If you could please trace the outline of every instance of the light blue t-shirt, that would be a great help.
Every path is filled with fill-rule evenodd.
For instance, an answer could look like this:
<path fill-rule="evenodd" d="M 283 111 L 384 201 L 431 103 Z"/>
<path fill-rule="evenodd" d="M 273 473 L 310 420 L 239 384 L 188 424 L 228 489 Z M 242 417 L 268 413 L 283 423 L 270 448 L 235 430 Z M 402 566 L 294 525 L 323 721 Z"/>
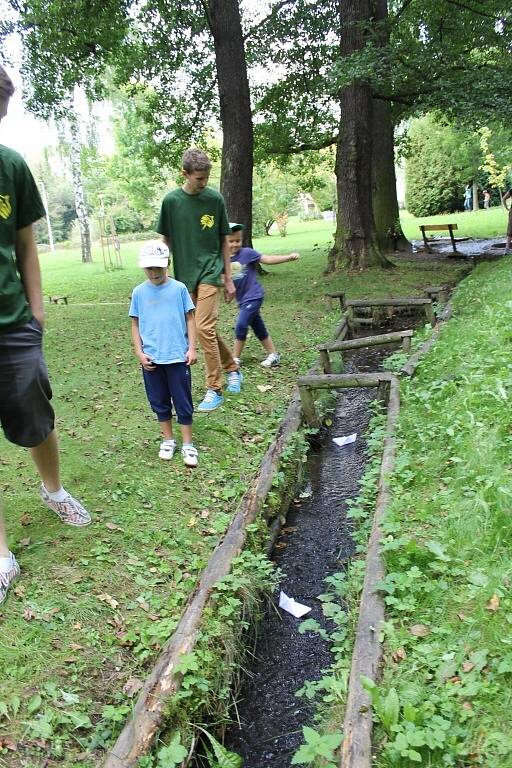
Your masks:
<path fill-rule="evenodd" d="M 180 362 L 184 362 L 189 345 L 187 332 L 186 317 L 187 312 L 193 310 L 194 306 L 186 286 L 182 283 L 169 277 L 167 282 L 157 287 L 148 281 L 136 286 L 132 294 L 129 316 L 138 318 L 140 335 L 144 352 L 155 364 L 168 364 Z"/>

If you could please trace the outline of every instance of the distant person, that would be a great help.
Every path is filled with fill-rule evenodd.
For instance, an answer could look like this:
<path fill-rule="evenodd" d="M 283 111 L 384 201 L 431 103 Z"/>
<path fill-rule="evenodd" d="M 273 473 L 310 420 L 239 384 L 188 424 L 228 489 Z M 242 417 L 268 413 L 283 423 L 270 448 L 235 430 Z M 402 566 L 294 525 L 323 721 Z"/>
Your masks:
<path fill-rule="evenodd" d="M 280 365 L 280 357 L 268 332 L 260 313 L 264 297 L 264 289 L 257 279 L 257 267 L 258 263 L 271 264 L 278 264 L 299 259 L 299 253 L 293 252 L 286 255 L 265 256 L 248 247 L 242 247 L 242 224 L 230 223 L 231 234 L 227 238 L 228 242 L 233 278 L 236 290 L 236 298 L 239 308 L 239 313 L 235 326 L 235 338 L 233 355 L 236 362 L 240 364 L 242 353 L 250 326 L 267 353 L 267 357 L 261 362 L 262 367 L 269 368 Z"/>
<path fill-rule="evenodd" d="M 134 289 L 129 312 L 132 322 L 132 337 L 135 353 L 141 364 L 144 383 L 149 403 L 159 422 L 162 438 L 159 451 L 159 459 L 172 460 L 176 449 L 172 426 L 173 409 L 180 425 L 183 439 L 181 453 L 185 466 L 196 467 L 198 462 L 198 453 L 192 441 L 193 410 L 190 366 L 197 362 L 195 345 L 196 333 L 194 318 L 194 306 L 186 286 L 168 276 L 169 252 L 165 244 L 155 241 L 142 246 L 138 262 L 148 279 Z"/>
<path fill-rule="evenodd" d="M 465 188 L 464 197 L 464 210 L 467 211 L 471 211 L 472 209 L 472 189 L 471 185 L 467 184 Z"/>
<path fill-rule="evenodd" d="M 217 333 L 220 287 L 224 286 L 225 297 L 228 302 L 234 297 L 235 293 L 226 238 L 230 231 L 223 198 L 218 192 L 207 186 L 211 168 L 210 158 L 200 149 L 190 149 L 185 152 L 182 159 L 182 171 L 185 181 L 182 186 L 168 193 L 164 198 L 156 229 L 163 237 L 164 242 L 172 253 L 174 277 L 185 284 L 196 307 L 196 321 L 198 341 L 204 353 L 207 391 L 197 410 L 204 412 L 211 412 L 223 403 L 223 369 L 227 374 L 228 392 L 240 393 L 242 375 L 227 346 Z"/>
<path fill-rule="evenodd" d="M 510 188 L 503 197 L 503 202 L 507 210 L 506 202 L 511 199 L 511 203 L 508 209 L 509 213 L 508 217 L 507 234 L 506 243 L 505 254 L 511 254 L 512 238 L 512 188 Z"/>
<path fill-rule="evenodd" d="M 485 189 L 483 192 L 483 205 L 484 209 L 488 209 L 490 208 L 491 198 L 491 194 L 489 190 Z"/>
<path fill-rule="evenodd" d="M 91 522 L 90 514 L 62 487 L 59 472 L 59 449 L 54 424 L 54 412 L 50 402 L 52 394 L 42 350 L 44 314 L 39 261 L 32 225 L 45 215 L 45 210 L 30 170 L 21 155 L 0 144 L 0 424 L 8 441 L 29 449 L 41 478 L 40 495 L 44 504 L 57 514 L 61 521 L 72 526 L 85 526 Z M 5 599 L 9 587 L 20 572 L 19 565 L 8 547 L 3 516 L 0 508 L 0 604 Z M 5 70 L 0 65 L 0 121 L 7 113 L 9 100 L 15 89 Z"/>

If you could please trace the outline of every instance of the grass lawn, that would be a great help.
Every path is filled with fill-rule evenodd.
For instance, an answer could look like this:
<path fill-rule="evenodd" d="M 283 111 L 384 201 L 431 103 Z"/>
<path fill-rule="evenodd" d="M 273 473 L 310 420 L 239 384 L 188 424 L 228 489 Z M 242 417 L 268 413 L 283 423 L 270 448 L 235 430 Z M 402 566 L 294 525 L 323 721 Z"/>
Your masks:
<path fill-rule="evenodd" d="M 480 209 L 479 211 L 463 212 L 419 218 L 415 218 L 406 211 L 401 211 L 401 222 L 405 236 L 410 239 L 421 239 L 420 224 L 427 224 L 456 223 L 458 227 L 456 237 L 486 238 L 499 237 L 505 238 L 508 214 L 500 207 L 495 206 L 489 209 Z M 439 236 L 449 234 L 447 233 L 439 232 Z"/>
<path fill-rule="evenodd" d="M 50 766 L 90 768 L 98 751 L 111 741 L 131 707 L 130 681 L 143 679 L 166 638 L 172 633 L 183 606 L 255 471 L 282 415 L 297 375 L 306 371 L 315 358 L 314 345 L 331 336 L 340 309 L 324 300 L 324 292 L 343 289 L 351 296 L 417 294 L 422 287 L 456 279 L 461 266 L 451 263 L 404 263 L 394 270 L 322 276 L 331 223 L 291 224 L 288 238 L 271 237 L 254 244 L 265 252 L 301 251 L 301 261 L 268 268 L 264 314 L 284 362 L 279 369 L 267 371 L 258 366 L 263 353 L 253 338 L 248 343 L 244 360 L 245 383 L 242 395 L 229 397 L 225 405 L 213 414 L 196 416 L 194 427 L 201 463 L 194 472 L 186 471 L 179 458 L 165 465 L 157 459 L 159 440 L 155 422 L 144 397 L 141 379 L 131 348 L 127 312 L 131 290 L 143 277 L 136 265 L 137 243 L 122 245 L 123 269 L 104 272 L 99 249 L 95 248 L 93 265 L 81 265 L 77 250 L 42 255 L 44 294 L 69 294 L 70 305 L 47 305 L 46 354 L 52 380 L 62 451 L 63 481 L 92 511 L 93 525 L 79 531 L 60 525 L 38 501 L 36 476 L 28 455 L 0 438 L 1 484 L 11 547 L 20 561 L 23 575 L 1 609 L 0 642 L 0 762 L 12 768 Z M 235 307 L 222 306 L 221 334 L 230 339 Z M 193 369 L 195 402 L 204 394 L 202 364 Z M 202 683 L 207 689 L 215 684 L 208 678 Z M 257 386 L 270 385 L 263 393 Z"/>

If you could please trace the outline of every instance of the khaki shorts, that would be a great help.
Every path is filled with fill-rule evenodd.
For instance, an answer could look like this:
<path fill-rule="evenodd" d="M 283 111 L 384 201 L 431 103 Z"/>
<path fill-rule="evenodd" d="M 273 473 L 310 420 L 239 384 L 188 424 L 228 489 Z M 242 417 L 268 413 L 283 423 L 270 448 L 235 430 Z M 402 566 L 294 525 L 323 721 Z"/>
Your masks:
<path fill-rule="evenodd" d="M 0 424 L 6 437 L 10 442 L 25 447 L 35 447 L 42 443 L 54 429 L 55 415 L 50 402 L 52 394 L 42 350 L 43 330 L 34 317 L 30 322 L 6 333 L 0 333 Z"/>

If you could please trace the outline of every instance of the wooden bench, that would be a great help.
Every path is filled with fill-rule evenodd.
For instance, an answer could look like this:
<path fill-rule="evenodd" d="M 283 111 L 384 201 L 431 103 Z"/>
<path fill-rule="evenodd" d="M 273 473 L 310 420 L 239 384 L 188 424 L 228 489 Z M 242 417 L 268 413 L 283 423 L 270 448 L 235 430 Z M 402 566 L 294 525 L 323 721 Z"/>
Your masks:
<path fill-rule="evenodd" d="M 428 231 L 449 231 L 451 241 L 454 255 L 458 253 L 456 247 L 456 241 L 453 234 L 453 231 L 458 229 L 458 225 L 456 224 L 440 224 L 420 225 L 420 230 L 421 230 L 425 247 L 428 253 L 433 253 L 433 251 L 430 247 L 429 242 L 433 242 L 434 238 L 428 238 L 425 233 Z"/>
<path fill-rule="evenodd" d="M 347 350 L 393 343 L 402 343 L 402 347 L 404 351 L 409 352 L 411 348 L 411 339 L 413 335 L 413 330 L 403 330 L 367 337 L 361 337 L 347 340 L 335 341 L 322 344 L 316 347 L 319 352 L 320 364 L 325 374 L 330 374 L 332 370 L 330 356 L 330 352 Z"/>
<path fill-rule="evenodd" d="M 68 303 L 68 296 L 53 296 L 49 295 L 48 297 L 50 305 L 51 304 L 56 304 L 63 303 L 67 305 Z"/>

